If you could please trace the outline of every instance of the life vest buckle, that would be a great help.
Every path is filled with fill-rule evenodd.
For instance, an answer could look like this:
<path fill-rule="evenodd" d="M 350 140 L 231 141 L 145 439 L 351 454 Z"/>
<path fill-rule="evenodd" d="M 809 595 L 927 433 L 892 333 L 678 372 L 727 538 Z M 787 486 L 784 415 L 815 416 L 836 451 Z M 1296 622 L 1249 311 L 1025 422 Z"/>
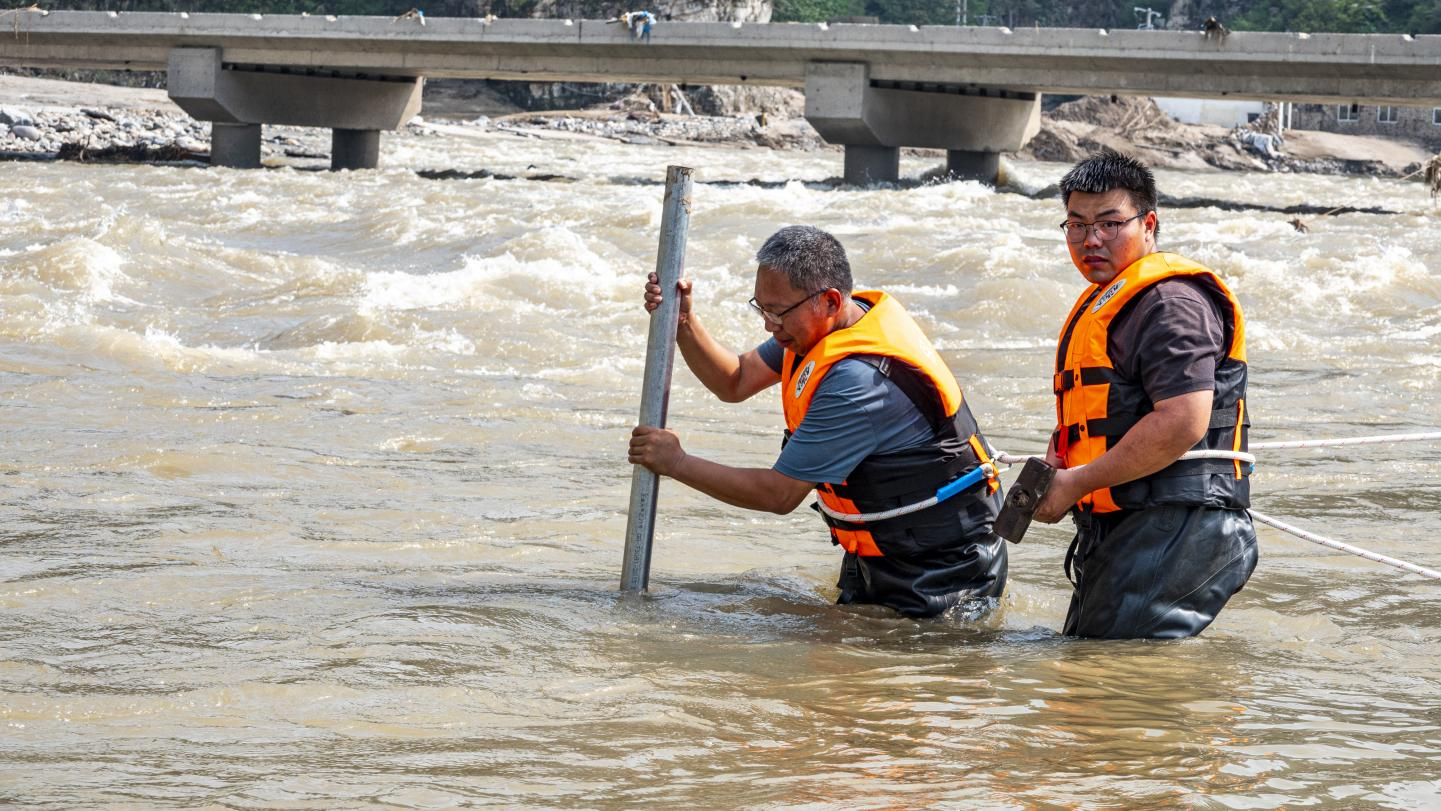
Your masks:
<path fill-rule="evenodd" d="M 1076 376 L 1074 370 L 1066 369 L 1053 375 L 1053 393 L 1059 395 L 1074 388 Z"/>

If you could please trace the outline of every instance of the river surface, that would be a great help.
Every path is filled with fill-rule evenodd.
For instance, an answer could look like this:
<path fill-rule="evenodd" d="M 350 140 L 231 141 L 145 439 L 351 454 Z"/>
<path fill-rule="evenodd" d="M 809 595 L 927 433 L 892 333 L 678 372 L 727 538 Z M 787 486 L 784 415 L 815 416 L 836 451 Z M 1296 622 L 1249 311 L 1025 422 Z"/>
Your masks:
<path fill-rule="evenodd" d="M 382 171 L 356 173 L 0 163 L 0 803 L 32 808 L 434 808 L 467 805 L 539 808 L 1441 808 L 1441 584 L 1259 527 L 1263 557 L 1253 578 L 1203 637 L 1179 642 L 1075 641 L 1057 636 L 1070 590 L 1061 569 L 1069 531 L 1040 525 L 1012 552 L 1010 584 L 999 610 L 979 620 L 910 621 L 870 607 L 833 607 L 838 556 L 808 508 L 787 517 L 743 512 L 663 481 L 649 597 L 626 601 L 617 592 L 631 474 L 624 447 L 637 413 L 646 329 L 639 288 L 654 263 L 666 163 L 697 167 L 688 267 L 702 319 L 729 346 L 749 348 L 765 336 L 748 308 L 755 248 L 778 226 L 808 222 L 833 231 L 848 247 L 859 286 L 888 289 L 915 313 L 955 370 L 994 445 L 1013 454 L 1040 451 L 1053 418 L 1048 378 L 1056 330 L 1082 284 L 1059 239 L 1060 203 L 963 183 L 842 191 L 818 181 L 839 173 L 840 154 L 650 147 L 484 135 L 387 140 Z M 1254 441 L 1356 436 L 1441 428 L 1441 217 L 1419 185 L 1374 179 L 1158 172 L 1165 193 L 1257 203 L 1378 206 L 1401 213 L 1312 217 L 1301 235 L 1279 213 L 1163 209 L 1162 244 L 1214 267 L 1235 289 L 1248 315 Z M 1263 453 L 1254 488 L 1257 509 L 1337 539 L 1441 569 L 1441 465 L 1433 443 Z M 769 466 L 778 448 L 781 410 L 772 391 L 737 406 L 715 402 L 683 367 L 676 370 L 670 420 L 690 451 L 732 465 Z M 1016 163 L 1016 183 L 1034 190 L 1056 181 L 1065 166 Z M 452 169 L 561 179 L 424 179 L 416 169 Z M 907 157 L 902 171 L 914 176 L 930 163 Z"/>

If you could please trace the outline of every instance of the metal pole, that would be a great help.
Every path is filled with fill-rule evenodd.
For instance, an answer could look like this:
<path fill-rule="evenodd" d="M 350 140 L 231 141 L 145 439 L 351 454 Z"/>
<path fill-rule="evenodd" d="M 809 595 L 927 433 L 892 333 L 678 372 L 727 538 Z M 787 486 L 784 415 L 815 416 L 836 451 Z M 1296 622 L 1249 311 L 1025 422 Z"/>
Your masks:
<path fill-rule="evenodd" d="M 691 202 L 693 168 L 669 166 L 667 172 L 656 272 L 663 295 L 662 304 L 651 313 L 639 421 L 644 426 L 665 428 L 679 314 L 679 302 L 675 287 L 682 276 Z M 656 512 L 659 476 L 637 464 L 633 473 L 621 584 L 622 592 L 639 592 L 647 589 Z"/>

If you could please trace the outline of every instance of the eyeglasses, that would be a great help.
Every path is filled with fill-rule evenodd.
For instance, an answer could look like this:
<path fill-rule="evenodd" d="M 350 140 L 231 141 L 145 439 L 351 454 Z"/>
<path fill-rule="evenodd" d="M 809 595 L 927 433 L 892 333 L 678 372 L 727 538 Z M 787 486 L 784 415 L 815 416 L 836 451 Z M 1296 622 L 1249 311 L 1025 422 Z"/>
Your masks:
<path fill-rule="evenodd" d="M 1149 211 L 1143 211 L 1134 216 L 1123 220 L 1106 220 L 1089 223 L 1067 221 L 1060 224 L 1061 229 L 1065 235 L 1067 241 L 1073 243 L 1083 242 L 1092 229 L 1101 241 L 1108 241 L 1115 238 L 1120 228 L 1133 220 L 1143 217 Z"/>
<path fill-rule="evenodd" d="M 813 298 L 826 292 L 831 288 L 827 288 L 812 293 L 779 313 L 771 313 L 762 308 L 753 296 L 748 302 L 749 306 L 769 323 L 776 326 L 781 326 L 786 315 Z"/>

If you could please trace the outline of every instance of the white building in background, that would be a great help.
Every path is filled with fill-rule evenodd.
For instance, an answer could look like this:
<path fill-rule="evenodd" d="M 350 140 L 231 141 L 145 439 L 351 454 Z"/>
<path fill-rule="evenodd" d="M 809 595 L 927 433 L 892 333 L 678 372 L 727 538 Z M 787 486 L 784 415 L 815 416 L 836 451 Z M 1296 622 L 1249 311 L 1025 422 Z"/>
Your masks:
<path fill-rule="evenodd" d="M 1179 122 L 1191 124 L 1207 124 L 1228 127 L 1246 124 L 1262 115 L 1264 102 L 1239 100 L 1174 98 L 1155 97 L 1154 101 L 1161 110 Z"/>
<path fill-rule="evenodd" d="M 1418 141 L 1431 149 L 1441 149 L 1441 107 L 1380 106 L 1353 104 L 1295 104 L 1286 106 L 1292 109 L 1288 124 L 1300 129 L 1316 130 L 1355 135 L 1377 135 Z"/>

